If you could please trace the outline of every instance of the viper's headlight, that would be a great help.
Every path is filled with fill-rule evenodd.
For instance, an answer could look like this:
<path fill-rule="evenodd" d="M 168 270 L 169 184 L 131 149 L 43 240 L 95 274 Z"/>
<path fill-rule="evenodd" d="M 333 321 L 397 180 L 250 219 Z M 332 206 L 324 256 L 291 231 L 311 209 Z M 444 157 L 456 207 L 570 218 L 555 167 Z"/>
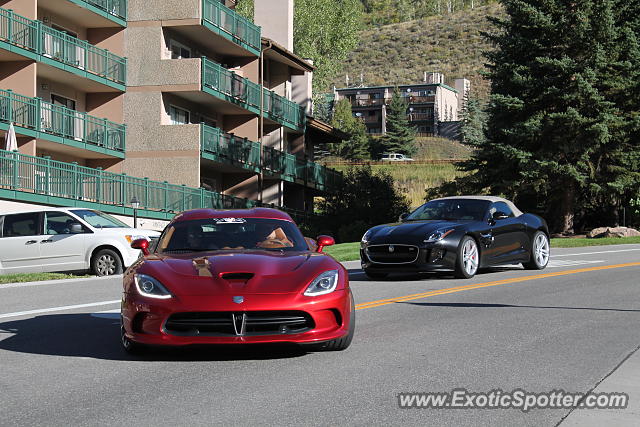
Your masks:
<path fill-rule="evenodd" d="M 141 239 L 145 239 L 150 240 L 147 236 L 139 235 L 126 235 L 124 236 L 128 243 L 131 243 L 136 240 Z"/>
<path fill-rule="evenodd" d="M 368 230 L 363 236 L 361 240 L 362 243 L 366 243 L 368 242 L 370 237 L 371 237 L 371 230 Z"/>
<path fill-rule="evenodd" d="M 338 270 L 331 270 L 322 273 L 315 278 L 310 284 L 307 288 L 304 293 L 305 296 L 317 296 L 327 294 L 332 292 L 336 289 L 338 282 Z"/>
<path fill-rule="evenodd" d="M 156 279 L 150 276 L 142 274 L 134 274 L 134 280 L 136 289 L 140 295 L 152 298 L 163 299 L 168 299 L 172 297 L 171 293 Z"/>
<path fill-rule="evenodd" d="M 426 243 L 432 243 L 437 242 L 443 239 L 448 235 L 454 231 L 454 229 L 440 229 L 428 236 L 426 240 L 423 241 Z"/>

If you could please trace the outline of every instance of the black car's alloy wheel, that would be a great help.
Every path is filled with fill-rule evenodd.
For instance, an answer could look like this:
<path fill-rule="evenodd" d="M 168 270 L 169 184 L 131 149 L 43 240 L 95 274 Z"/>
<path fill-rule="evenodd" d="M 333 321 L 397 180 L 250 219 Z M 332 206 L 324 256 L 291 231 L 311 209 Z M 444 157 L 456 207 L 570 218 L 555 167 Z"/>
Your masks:
<path fill-rule="evenodd" d="M 471 278 L 477 273 L 480 262 L 480 256 L 477 243 L 471 236 L 464 236 L 460 241 L 457 252 L 458 251 L 455 268 L 455 276 L 458 278 L 462 278 L 466 279 Z"/>
<path fill-rule="evenodd" d="M 526 269 L 537 270 L 541 270 L 547 267 L 550 257 L 550 244 L 547 235 L 541 231 L 537 231 L 534 235 L 532 240 L 531 255 L 530 261 L 522 264 Z"/>

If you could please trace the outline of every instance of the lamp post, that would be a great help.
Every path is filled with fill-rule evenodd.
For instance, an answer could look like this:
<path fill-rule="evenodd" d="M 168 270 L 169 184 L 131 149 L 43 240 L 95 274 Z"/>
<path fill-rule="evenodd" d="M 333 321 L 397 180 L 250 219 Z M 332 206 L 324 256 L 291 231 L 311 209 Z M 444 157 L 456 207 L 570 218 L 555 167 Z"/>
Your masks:
<path fill-rule="evenodd" d="M 134 227 L 135 228 L 137 228 L 137 211 L 140 207 L 140 203 L 136 196 L 133 196 L 131 200 L 130 199 L 130 203 L 133 209 Z"/>

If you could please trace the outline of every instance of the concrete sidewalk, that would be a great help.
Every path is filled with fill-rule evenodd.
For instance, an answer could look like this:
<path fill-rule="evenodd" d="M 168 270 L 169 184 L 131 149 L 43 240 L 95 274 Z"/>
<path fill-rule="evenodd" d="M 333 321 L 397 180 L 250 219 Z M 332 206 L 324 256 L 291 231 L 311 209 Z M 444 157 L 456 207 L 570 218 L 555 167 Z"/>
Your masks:
<path fill-rule="evenodd" d="M 561 423 L 562 426 L 603 426 L 607 425 L 624 426 L 636 426 L 640 425 L 640 351 L 637 349 L 611 373 L 593 390 L 594 393 L 613 392 L 621 392 L 629 394 L 629 401 L 626 409 L 613 409 L 609 410 L 595 409 L 574 409 Z"/>

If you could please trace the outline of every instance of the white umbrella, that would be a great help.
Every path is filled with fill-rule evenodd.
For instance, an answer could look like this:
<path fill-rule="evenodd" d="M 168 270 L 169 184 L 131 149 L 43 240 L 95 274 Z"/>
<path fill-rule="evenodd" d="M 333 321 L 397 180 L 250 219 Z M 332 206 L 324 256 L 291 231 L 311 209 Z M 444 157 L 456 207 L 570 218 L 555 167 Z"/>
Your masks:
<path fill-rule="evenodd" d="M 17 141 L 15 130 L 13 124 L 14 123 L 11 123 L 5 137 L 5 149 L 8 151 L 16 151 L 18 150 Z"/>

